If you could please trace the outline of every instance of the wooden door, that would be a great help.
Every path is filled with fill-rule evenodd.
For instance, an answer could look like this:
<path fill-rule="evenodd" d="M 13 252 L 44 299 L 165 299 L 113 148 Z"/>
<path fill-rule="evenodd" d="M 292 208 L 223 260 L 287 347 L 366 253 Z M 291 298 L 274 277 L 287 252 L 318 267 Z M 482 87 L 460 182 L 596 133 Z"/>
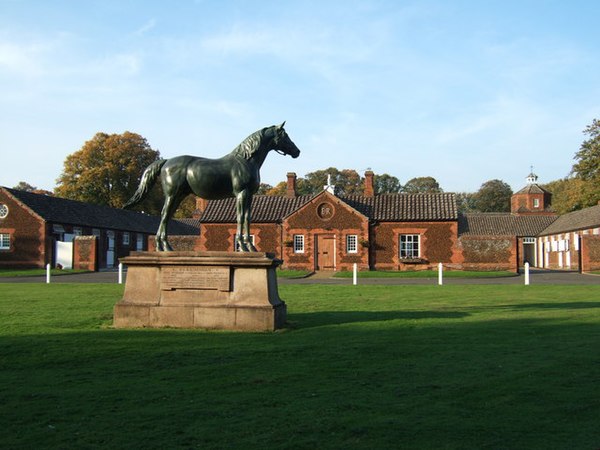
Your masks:
<path fill-rule="evenodd" d="M 316 266 L 317 270 L 335 270 L 335 237 L 331 235 L 317 235 L 317 245 Z"/>

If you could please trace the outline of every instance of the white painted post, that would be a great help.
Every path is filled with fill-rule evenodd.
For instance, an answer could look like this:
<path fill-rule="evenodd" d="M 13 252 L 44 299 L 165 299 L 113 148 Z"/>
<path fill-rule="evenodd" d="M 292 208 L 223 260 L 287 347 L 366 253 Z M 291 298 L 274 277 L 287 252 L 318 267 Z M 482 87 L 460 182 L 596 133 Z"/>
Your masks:
<path fill-rule="evenodd" d="M 357 285 L 357 263 L 354 263 L 353 266 L 353 285 Z"/>
<path fill-rule="evenodd" d="M 119 263 L 118 270 L 118 284 L 122 284 L 123 282 L 123 263 Z"/>
<path fill-rule="evenodd" d="M 438 285 L 443 285 L 443 264 L 440 262 L 438 265 Z"/>
<path fill-rule="evenodd" d="M 524 267 L 525 272 L 524 279 L 524 283 L 525 285 L 529 285 L 530 283 L 530 274 L 529 272 L 530 266 L 528 262 L 525 262 Z"/>
<path fill-rule="evenodd" d="M 46 266 L 46 283 L 48 284 L 50 283 L 51 273 L 51 267 L 49 263 Z"/>

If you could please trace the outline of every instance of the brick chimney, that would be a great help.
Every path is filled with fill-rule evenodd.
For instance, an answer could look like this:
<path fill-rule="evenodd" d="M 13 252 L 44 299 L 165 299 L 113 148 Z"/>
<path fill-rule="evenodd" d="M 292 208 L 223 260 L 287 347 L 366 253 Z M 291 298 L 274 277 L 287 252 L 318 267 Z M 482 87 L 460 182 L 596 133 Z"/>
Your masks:
<path fill-rule="evenodd" d="M 207 206 L 208 201 L 205 199 L 198 197 L 196 197 L 196 208 L 194 212 L 192 213 L 192 217 L 195 219 L 199 219 L 206 208 Z"/>
<path fill-rule="evenodd" d="M 290 173 L 287 173 L 287 181 L 286 196 L 289 198 L 293 198 L 297 196 L 296 187 L 296 177 L 297 179 L 296 173 L 292 172 L 288 172 Z"/>
<path fill-rule="evenodd" d="M 373 171 L 369 170 L 368 169 L 365 173 L 364 190 L 364 196 L 367 197 L 374 197 L 375 195 L 374 184 L 374 175 Z"/>

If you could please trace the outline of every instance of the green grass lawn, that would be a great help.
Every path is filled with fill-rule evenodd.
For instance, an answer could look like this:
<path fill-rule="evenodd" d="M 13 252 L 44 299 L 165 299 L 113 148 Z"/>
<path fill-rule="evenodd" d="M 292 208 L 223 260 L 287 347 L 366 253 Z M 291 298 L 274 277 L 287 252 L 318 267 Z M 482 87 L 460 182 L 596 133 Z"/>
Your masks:
<path fill-rule="evenodd" d="M 194 330 L 117 330 L 111 328 L 112 305 L 121 298 L 122 285 L 0 284 L 0 443 L 1 448 L 191 448 L 430 449 L 595 449 L 600 447 L 600 288 L 596 286 L 280 286 L 280 294 L 288 305 L 289 328 L 271 333 L 241 333 Z"/>

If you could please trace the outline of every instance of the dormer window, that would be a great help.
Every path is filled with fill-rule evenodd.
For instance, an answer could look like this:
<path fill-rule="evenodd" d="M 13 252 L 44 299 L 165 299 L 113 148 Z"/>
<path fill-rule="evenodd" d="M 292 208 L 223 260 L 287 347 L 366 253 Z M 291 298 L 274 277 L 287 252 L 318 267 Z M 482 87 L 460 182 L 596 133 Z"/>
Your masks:
<path fill-rule="evenodd" d="M 540 200 L 538 198 L 534 198 L 533 201 L 533 207 L 535 208 L 539 208 L 540 206 Z"/>

